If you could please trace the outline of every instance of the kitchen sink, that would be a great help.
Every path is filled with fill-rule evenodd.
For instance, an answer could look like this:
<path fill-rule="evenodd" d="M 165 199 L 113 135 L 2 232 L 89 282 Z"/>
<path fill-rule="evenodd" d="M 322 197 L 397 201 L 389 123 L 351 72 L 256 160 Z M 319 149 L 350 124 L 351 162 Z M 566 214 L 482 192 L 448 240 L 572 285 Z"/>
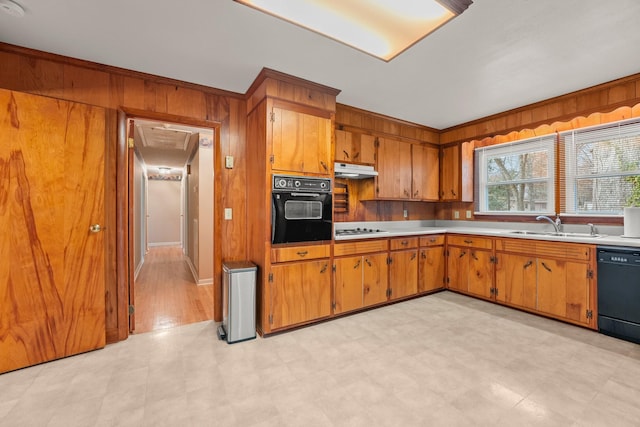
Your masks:
<path fill-rule="evenodd" d="M 573 232 L 553 232 L 555 231 L 547 232 L 537 231 L 517 230 L 507 232 L 510 234 L 525 235 L 552 236 L 559 237 L 568 237 L 591 238 L 596 238 L 603 237 L 606 235 L 598 234 L 583 233 Z"/>

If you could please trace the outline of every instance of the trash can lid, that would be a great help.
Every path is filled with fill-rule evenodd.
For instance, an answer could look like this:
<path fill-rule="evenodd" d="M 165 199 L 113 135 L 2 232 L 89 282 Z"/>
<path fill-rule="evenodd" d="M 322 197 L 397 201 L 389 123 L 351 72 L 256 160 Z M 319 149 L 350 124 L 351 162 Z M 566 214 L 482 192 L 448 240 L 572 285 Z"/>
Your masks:
<path fill-rule="evenodd" d="M 223 269 L 229 271 L 234 270 L 253 270 L 257 269 L 257 267 L 254 263 L 244 260 L 246 261 L 230 261 L 224 262 L 223 267 Z"/>

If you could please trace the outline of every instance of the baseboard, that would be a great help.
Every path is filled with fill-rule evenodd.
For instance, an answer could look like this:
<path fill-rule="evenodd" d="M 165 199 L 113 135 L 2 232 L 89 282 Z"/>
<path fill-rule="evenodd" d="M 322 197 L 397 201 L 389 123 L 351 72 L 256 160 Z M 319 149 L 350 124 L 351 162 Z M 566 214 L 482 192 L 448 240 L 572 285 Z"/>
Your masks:
<path fill-rule="evenodd" d="M 213 284 L 213 278 L 211 278 L 199 279 L 197 270 L 193 264 L 190 258 L 185 256 L 185 259 L 193 277 L 194 281 L 197 285 L 208 285 Z"/>
<path fill-rule="evenodd" d="M 177 242 L 164 242 L 148 243 L 149 248 L 150 247 L 169 246 L 177 246 L 181 245 L 181 242 L 179 241 L 175 241 Z"/>

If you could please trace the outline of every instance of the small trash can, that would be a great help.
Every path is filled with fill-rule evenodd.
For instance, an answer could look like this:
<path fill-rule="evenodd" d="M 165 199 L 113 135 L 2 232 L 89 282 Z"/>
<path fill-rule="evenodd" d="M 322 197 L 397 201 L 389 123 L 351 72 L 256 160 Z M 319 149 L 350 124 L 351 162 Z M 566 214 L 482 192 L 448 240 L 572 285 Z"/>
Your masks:
<path fill-rule="evenodd" d="M 223 263 L 223 293 L 222 297 L 223 309 L 223 321 L 218 330 L 219 339 L 226 339 L 227 343 L 233 343 L 256 338 L 256 284 L 257 266 L 249 261 L 236 261 Z"/>

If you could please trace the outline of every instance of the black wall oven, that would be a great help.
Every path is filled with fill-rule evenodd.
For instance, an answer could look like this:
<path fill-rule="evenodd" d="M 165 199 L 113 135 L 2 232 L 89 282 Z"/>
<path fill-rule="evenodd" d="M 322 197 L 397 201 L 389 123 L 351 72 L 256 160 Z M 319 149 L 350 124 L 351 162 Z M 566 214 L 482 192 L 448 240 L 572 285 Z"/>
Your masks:
<path fill-rule="evenodd" d="M 272 182 L 272 243 L 312 242 L 332 239 L 332 207 L 331 178 L 320 178 L 282 175 L 273 175 Z"/>

